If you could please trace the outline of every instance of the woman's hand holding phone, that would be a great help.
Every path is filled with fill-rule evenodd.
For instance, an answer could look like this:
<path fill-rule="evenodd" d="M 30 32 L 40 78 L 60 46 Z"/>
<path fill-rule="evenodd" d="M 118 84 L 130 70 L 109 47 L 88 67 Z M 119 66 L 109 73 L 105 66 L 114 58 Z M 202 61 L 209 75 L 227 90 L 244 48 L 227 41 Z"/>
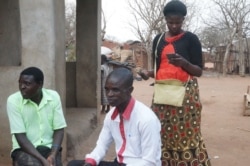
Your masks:
<path fill-rule="evenodd" d="M 169 61 L 173 60 L 175 60 L 173 59 L 177 57 L 175 53 L 171 53 L 173 54 L 167 54 L 167 57 Z"/>
<path fill-rule="evenodd" d="M 172 54 L 167 54 L 167 57 L 170 64 L 180 67 L 186 67 L 187 64 L 189 64 L 189 62 L 181 56 L 178 54 L 174 53 Z"/>

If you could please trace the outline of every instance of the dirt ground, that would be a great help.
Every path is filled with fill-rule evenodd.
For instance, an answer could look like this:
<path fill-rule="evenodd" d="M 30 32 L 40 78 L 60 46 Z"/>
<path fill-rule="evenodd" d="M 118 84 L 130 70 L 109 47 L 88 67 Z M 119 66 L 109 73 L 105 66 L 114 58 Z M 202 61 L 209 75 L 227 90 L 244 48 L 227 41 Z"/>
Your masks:
<path fill-rule="evenodd" d="M 218 74 L 205 71 L 202 77 L 198 78 L 200 90 L 201 101 L 203 105 L 201 130 L 206 144 L 209 156 L 211 159 L 212 166 L 250 166 L 250 116 L 243 116 L 244 104 L 244 95 L 247 91 L 247 86 L 250 85 L 250 76 L 243 77 L 230 75 L 225 77 Z M 133 96 L 147 105 L 150 106 L 153 92 L 153 87 L 148 85 L 154 81 L 152 79 L 145 81 L 134 81 L 134 88 Z M 78 154 L 77 159 L 83 159 L 86 153 L 90 152 L 94 147 L 100 131 L 104 114 L 99 116 L 100 118 L 100 122 L 98 126 L 89 137 L 81 146 L 82 147 Z M 105 159 L 110 160 L 114 159 L 114 145 L 112 145 Z"/>
<path fill-rule="evenodd" d="M 202 117 L 202 126 L 201 128 L 211 162 L 213 166 L 250 166 L 250 116 L 243 116 L 244 95 L 247 91 L 247 86 L 250 85 L 250 76 L 243 77 L 230 75 L 226 77 L 224 77 L 218 74 L 208 72 L 204 72 L 202 77 L 198 78 L 200 89 L 200 95 L 203 106 Z M 148 85 L 154 81 L 152 80 L 146 81 L 134 81 L 134 88 L 133 96 L 147 105 L 150 106 L 153 92 L 153 87 Z M 82 147 L 83 147 L 78 157 L 80 159 L 84 158 L 85 154 L 92 150 L 95 145 L 102 123 L 100 125 L 92 134 Z M 112 146 L 105 159 L 110 160 L 114 158 L 114 152 Z M 105 115 L 101 115 L 101 122 Z"/>

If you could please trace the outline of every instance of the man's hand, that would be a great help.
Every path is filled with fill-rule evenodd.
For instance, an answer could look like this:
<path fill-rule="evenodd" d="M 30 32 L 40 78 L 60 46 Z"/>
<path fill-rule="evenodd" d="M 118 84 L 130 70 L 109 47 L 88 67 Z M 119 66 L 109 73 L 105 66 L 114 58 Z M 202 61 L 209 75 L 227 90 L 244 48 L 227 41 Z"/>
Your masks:
<path fill-rule="evenodd" d="M 50 166 L 56 166 L 55 155 L 51 154 L 50 154 L 47 159 L 48 163 L 49 161 Z"/>
<path fill-rule="evenodd" d="M 51 164 L 45 159 L 41 161 L 43 166 L 51 166 Z"/>
<path fill-rule="evenodd" d="M 149 79 L 148 72 L 147 70 L 143 69 L 142 69 L 138 71 L 138 73 L 144 80 L 148 80 Z"/>

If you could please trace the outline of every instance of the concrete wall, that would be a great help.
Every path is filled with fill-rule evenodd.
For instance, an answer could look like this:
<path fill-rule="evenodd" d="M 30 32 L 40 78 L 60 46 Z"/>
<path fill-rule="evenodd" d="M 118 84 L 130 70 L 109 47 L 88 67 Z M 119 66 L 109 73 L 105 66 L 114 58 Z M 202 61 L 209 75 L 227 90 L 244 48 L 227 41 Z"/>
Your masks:
<path fill-rule="evenodd" d="M 11 161 L 9 156 L 11 147 L 11 143 L 9 131 L 9 123 L 7 119 L 6 108 L 6 100 L 7 96 L 17 89 L 17 86 L 16 69 L 18 69 L 21 62 L 21 29 L 20 18 L 19 5 L 18 0 L 11 0 L 7 1 L 3 0 L 0 0 L 0 18 L 1 22 L 0 27 L 0 75 L 1 79 L 0 84 L 1 89 L 0 106 L 0 119 L 1 123 L 0 128 L 0 165 L 6 165 Z M 17 66 L 15 67 L 9 67 L 11 66 Z"/>
<path fill-rule="evenodd" d="M 0 12 L 1 23 L 0 28 L 0 44 L 5 46 L 0 48 L 0 59 L 5 62 L 10 61 L 12 65 L 0 65 L 0 78 L 2 78 L 0 82 L 1 91 L 0 104 L 0 119 L 1 123 L 0 128 L 0 165 L 6 166 L 11 164 L 10 152 L 11 148 L 11 137 L 9 129 L 9 124 L 6 111 L 6 100 L 8 96 L 18 90 L 18 81 L 19 73 L 25 68 L 31 66 L 37 66 L 43 70 L 45 77 L 44 87 L 57 90 L 61 96 L 62 103 L 65 110 L 66 96 L 66 72 L 64 50 L 65 44 L 64 37 L 65 17 L 64 13 L 65 9 L 64 0 L 7 0 L 0 0 L 1 3 Z M 91 115 L 99 116 L 95 114 L 100 104 L 100 34 L 101 0 L 77 0 L 77 45 L 76 49 L 77 55 L 77 60 L 75 68 L 75 97 L 76 107 L 86 109 L 78 109 L 82 112 L 88 112 L 86 119 Z M 77 134 L 84 135 L 84 131 L 80 132 L 78 131 L 71 133 L 67 132 L 72 128 L 77 128 L 82 119 L 79 119 L 79 123 L 75 124 L 67 121 L 69 128 L 66 132 L 69 135 L 78 138 Z M 66 158 L 67 147 L 66 143 L 71 141 L 65 137 L 63 145 L 63 157 Z M 92 117 L 88 123 L 96 124 L 95 117 Z M 65 112 L 66 119 L 76 119 L 67 116 Z M 82 127 L 89 128 L 87 124 Z M 6 11 L 5 6 L 8 6 Z M 78 140 L 81 142 L 85 140 Z"/>
<path fill-rule="evenodd" d="M 76 96 L 76 62 L 67 62 L 66 65 L 66 107 L 69 108 L 75 108 L 77 107 Z"/>
<path fill-rule="evenodd" d="M 20 20 L 19 1 L 17 0 L 7 0 L 9 1 L 4 0 L 0 0 L 0 18 L 1 22 L 0 29 L 0 53 L 1 51 L 0 58 L 0 66 L 19 66 L 21 62 L 21 27 Z"/>
<path fill-rule="evenodd" d="M 83 147 L 84 140 L 90 135 L 96 126 L 97 123 L 100 119 L 97 113 L 100 109 L 100 88 L 101 90 L 100 81 L 100 53 L 101 39 L 100 35 L 101 27 L 100 25 L 101 21 L 101 0 L 77 0 L 76 17 L 76 64 L 67 64 L 67 106 L 70 108 L 67 108 L 67 120 L 69 123 L 67 130 L 67 159 L 71 159 L 75 158 L 80 159 L 86 154 L 81 154 L 80 153 L 81 157 L 77 156 Z"/>
<path fill-rule="evenodd" d="M 101 39 L 100 34 L 101 28 L 100 24 L 101 12 L 101 1 L 95 0 L 97 1 L 89 0 L 77 0 L 77 15 L 76 22 L 77 20 L 76 29 L 76 73 L 77 107 L 83 107 L 96 108 L 100 103 L 100 87 L 100 51 Z"/>
<path fill-rule="evenodd" d="M 77 3 L 76 15 L 77 19 L 76 30 L 76 62 L 67 62 L 67 66 L 66 75 L 67 79 L 66 94 L 67 92 L 66 106 L 72 108 L 96 108 L 100 103 L 100 49 L 101 40 L 100 33 L 101 25 L 100 27 L 101 7 L 101 2 L 90 0 L 78 0 Z"/>
<path fill-rule="evenodd" d="M 65 102 L 65 73 L 64 50 L 64 0 L 41 0 L 37 1 L 31 0 L 2 0 L 0 11 L 4 10 L 2 4 L 6 4 L 8 2 L 19 2 L 19 8 L 18 5 L 13 8 L 9 8 L 9 10 L 15 10 L 19 9 L 20 13 L 21 37 L 21 55 L 19 55 L 17 50 L 14 54 L 21 57 L 21 66 L 0 66 L 0 78 L 2 78 L 0 82 L 1 91 L 0 106 L 0 119 L 1 123 L 0 128 L 1 133 L 0 136 L 0 165 L 7 165 L 10 163 L 11 137 L 9 131 L 9 124 L 6 111 L 6 100 L 9 95 L 18 90 L 18 81 L 19 73 L 25 68 L 29 66 L 37 66 L 43 70 L 45 77 L 45 83 L 44 87 L 55 89 L 61 94 L 63 105 Z M 11 33 L 15 33 L 15 29 L 11 26 L 15 26 L 15 24 L 5 24 L 5 22 L 11 21 L 7 18 L 0 21 L 3 24 L 9 28 L 8 35 L 4 34 L 4 39 L 7 40 Z M 7 44 L 7 48 L 10 49 L 15 46 L 11 42 Z M 13 16 L 14 20 L 18 20 L 18 16 Z M 12 57 L 11 56 L 5 55 L 7 59 Z M 0 46 L 4 40 L 0 40 Z M 0 54 L 3 55 L 3 50 L 1 50 Z"/>

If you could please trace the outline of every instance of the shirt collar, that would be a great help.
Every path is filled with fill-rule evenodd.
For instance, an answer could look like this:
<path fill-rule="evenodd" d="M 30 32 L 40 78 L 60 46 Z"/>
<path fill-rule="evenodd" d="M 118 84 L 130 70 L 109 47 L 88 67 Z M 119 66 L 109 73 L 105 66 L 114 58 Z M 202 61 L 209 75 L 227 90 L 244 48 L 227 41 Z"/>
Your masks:
<path fill-rule="evenodd" d="M 46 101 L 52 100 L 51 96 L 48 95 L 42 87 L 42 92 L 43 96 L 41 102 L 39 103 L 42 103 Z M 29 99 L 24 99 L 23 97 L 23 104 L 27 104 L 29 102 L 33 102 Z"/>
<path fill-rule="evenodd" d="M 125 110 L 122 115 L 123 118 L 127 120 L 131 117 L 130 116 L 135 104 L 135 99 L 131 97 L 131 98 Z M 111 116 L 112 121 L 113 120 L 117 117 L 119 113 L 117 108 L 115 108 L 115 109 L 112 115 Z"/>

